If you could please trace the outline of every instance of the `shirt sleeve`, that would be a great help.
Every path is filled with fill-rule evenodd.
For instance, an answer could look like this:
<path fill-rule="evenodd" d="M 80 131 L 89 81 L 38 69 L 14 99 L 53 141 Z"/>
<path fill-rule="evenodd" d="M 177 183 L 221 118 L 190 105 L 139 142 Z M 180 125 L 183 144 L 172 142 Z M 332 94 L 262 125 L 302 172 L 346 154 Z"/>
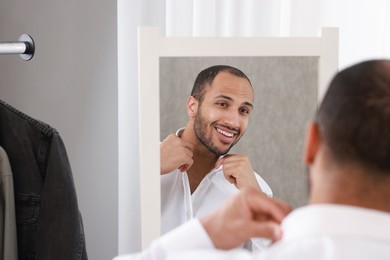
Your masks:
<path fill-rule="evenodd" d="M 204 259 L 209 260 L 209 259 L 216 260 L 258 260 L 258 259 L 251 255 L 249 251 L 242 249 L 235 249 L 226 251 L 222 250 L 218 250 L 214 249 L 215 250 L 205 250 L 181 251 L 176 253 L 168 256 L 165 260 L 200 260 Z"/>
<path fill-rule="evenodd" d="M 130 255 L 119 256 L 113 259 L 116 260 L 162 260 L 167 259 L 167 255 L 174 255 L 182 252 L 196 250 L 209 250 L 215 248 L 210 238 L 198 219 L 194 219 L 184 224 L 162 236 L 153 242 L 150 247 L 139 253 Z"/>

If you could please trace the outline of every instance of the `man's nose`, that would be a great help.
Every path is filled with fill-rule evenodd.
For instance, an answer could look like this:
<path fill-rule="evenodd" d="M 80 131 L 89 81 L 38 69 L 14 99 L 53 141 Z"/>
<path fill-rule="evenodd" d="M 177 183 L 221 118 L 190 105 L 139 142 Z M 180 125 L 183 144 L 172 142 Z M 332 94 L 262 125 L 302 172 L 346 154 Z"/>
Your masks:
<path fill-rule="evenodd" d="M 238 112 L 236 111 L 227 111 L 227 113 L 225 115 L 224 122 L 228 125 L 233 128 L 237 128 L 237 130 L 240 126 L 240 117 Z"/>

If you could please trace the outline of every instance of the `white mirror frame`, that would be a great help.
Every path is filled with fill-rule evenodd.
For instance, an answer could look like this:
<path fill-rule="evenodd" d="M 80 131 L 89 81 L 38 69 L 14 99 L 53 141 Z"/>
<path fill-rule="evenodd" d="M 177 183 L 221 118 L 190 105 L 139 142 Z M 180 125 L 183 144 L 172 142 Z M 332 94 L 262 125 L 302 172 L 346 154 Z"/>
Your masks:
<path fill-rule="evenodd" d="M 251 37 L 229 38 L 215 37 L 211 38 L 205 37 L 191 38 L 161 37 L 157 27 L 138 27 L 138 88 L 139 94 L 139 156 L 140 178 L 140 208 L 141 230 L 141 245 L 143 249 L 149 246 L 152 240 L 160 236 L 161 225 L 160 218 L 161 214 L 160 195 L 160 153 L 159 149 L 160 129 L 159 74 L 159 57 L 249 57 L 312 56 L 319 57 L 319 63 L 318 102 L 326 91 L 327 84 L 338 68 L 338 28 L 322 28 L 320 37 Z"/>

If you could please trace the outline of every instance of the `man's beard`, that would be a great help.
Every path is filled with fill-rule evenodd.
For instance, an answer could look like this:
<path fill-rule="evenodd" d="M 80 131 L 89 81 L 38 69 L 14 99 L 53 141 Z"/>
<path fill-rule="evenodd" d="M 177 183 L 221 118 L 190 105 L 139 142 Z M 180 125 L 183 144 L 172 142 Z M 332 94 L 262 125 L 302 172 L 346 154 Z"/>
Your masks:
<path fill-rule="evenodd" d="M 236 140 L 231 146 L 224 150 L 219 149 L 213 142 L 212 139 L 212 135 L 211 135 L 207 137 L 207 131 L 208 127 L 209 127 L 207 123 L 203 118 L 201 114 L 201 108 L 199 105 L 199 109 L 194 121 L 194 127 L 195 133 L 198 139 L 209 151 L 218 156 L 221 156 L 228 153 L 229 151 L 233 146 L 239 139 Z"/>

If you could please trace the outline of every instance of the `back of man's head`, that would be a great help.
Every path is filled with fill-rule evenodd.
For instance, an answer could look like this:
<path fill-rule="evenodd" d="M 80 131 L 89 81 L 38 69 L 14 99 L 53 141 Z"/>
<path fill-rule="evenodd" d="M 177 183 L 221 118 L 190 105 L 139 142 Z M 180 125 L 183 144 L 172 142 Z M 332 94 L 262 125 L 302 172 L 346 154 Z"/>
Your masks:
<path fill-rule="evenodd" d="M 390 61 L 384 60 L 375 60 L 360 63 L 350 67 L 338 73 L 333 79 L 318 111 L 316 119 L 322 139 L 328 147 L 334 161 L 341 164 L 347 164 L 352 163 L 360 165 L 361 167 L 379 172 L 390 174 Z"/>

